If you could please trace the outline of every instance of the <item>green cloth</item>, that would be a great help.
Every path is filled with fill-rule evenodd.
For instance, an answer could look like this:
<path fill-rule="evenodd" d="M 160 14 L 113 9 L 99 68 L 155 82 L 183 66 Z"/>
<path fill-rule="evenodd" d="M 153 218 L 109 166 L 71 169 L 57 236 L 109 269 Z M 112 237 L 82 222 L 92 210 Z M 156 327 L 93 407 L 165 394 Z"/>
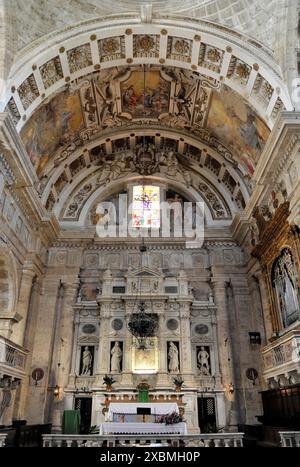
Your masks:
<path fill-rule="evenodd" d="M 147 389 L 140 389 L 138 392 L 138 402 L 149 402 L 149 394 Z"/>
<path fill-rule="evenodd" d="M 80 430 L 80 411 L 78 410 L 65 410 L 63 414 L 62 425 L 62 433 L 65 434 L 79 434 Z"/>

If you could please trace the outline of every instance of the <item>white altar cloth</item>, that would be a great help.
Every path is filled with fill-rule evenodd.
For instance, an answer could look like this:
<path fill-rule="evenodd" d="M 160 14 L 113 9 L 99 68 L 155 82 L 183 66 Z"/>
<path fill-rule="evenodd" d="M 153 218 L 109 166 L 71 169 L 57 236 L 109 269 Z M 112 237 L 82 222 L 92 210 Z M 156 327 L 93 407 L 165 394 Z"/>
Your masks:
<path fill-rule="evenodd" d="M 100 425 L 99 435 L 118 434 L 163 434 L 187 434 L 187 427 L 186 423 L 182 422 L 177 424 L 167 425 L 159 423 L 118 423 L 113 422 L 109 423 L 104 423 Z"/>
<path fill-rule="evenodd" d="M 108 413 L 108 419 L 113 421 L 113 414 L 137 414 L 137 408 L 151 408 L 151 415 L 165 415 L 175 411 L 177 414 L 179 411 L 177 403 L 166 403 L 162 402 L 152 403 L 142 403 L 136 402 L 138 403 L 110 403 Z"/>

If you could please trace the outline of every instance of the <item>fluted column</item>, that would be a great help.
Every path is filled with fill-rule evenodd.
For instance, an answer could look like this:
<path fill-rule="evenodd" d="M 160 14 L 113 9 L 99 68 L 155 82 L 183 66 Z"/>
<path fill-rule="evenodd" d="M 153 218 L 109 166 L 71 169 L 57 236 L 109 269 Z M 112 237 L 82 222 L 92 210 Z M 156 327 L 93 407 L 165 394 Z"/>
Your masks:
<path fill-rule="evenodd" d="M 224 278 L 213 279 L 212 282 L 214 293 L 214 297 L 217 308 L 216 316 L 217 326 L 218 350 L 219 354 L 220 372 L 221 374 L 223 387 L 225 391 L 225 398 L 224 402 L 225 408 L 225 418 L 227 426 L 231 423 L 232 415 L 232 409 L 233 395 L 229 392 L 230 385 L 234 384 L 234 378 L 232 364 L 232 351 L 227 304 L 227 292 L 226 290 L 227 284 Z"/>
<path fill-rule="evenodd" d="M 131 313 L 130 309 L 126 309 L 125 316 L 125 338 L 123 344 L 123 363 L 122 380 L 122 384 L 126 386 L 132 386 L 133 382 L 132 381 L 132 336 L 128 330 L 128 324 L 130 320 Z"/>
<path fill-rule="evenodd" d="M 190 303 L 183 303 L 180 307 L 180 318 L 181 340 L 180 370 L 183 375 L 184 375 L 185 385 L 193 385 L 193 381 L 192 356 L 191 342 L 190 327 Z"/>
<path fill-rule="evenodd" d="M 110 310 L 110 302 L 101 303 L 100 314 L 100 331 L 99 344 L 98 361 L 96 367 L 96 381 L 95 383 L 101 387 L 103 382 L 102 379 L 105 374 L 109 373 L 110 369 L 110 356 L 109 337 L 108 339 L 109 332 Z"/>
<path fill-rule="evenodd" d="M 216 319 L 217 323 L 217 331 L 219 355 L 220 368 L 220 372 L 222 376 L 223 385 L 229 384 L 233 382 L 232 361 L 232 352 L 230 334 L 227 305 L 227 294 L 226 289 L 227 285 L 226 281 L 222 279 L 223 280 L 213 280 L 212 283 L 214 291 L 214 296 L 217 307 Z"/>
<path fill-rule="evenodd" d="M 74 343 L 72 353 L 72 358 L 70 374 L 72 375 L 72 379 L 75 378 L 76 372 L 77 374 L 76 361 L 77 356 L 78 340 L 79 328 L 80 322 L 80 318 L 78 310 L 75 314 L 74 323 L 74 330 L 73 341 Z M 75 384 L 75 379 L 74 382 Z"/>
<path fill-rule="evenodd" d="M 78 275 L 72 277 L 68 277 L 67 281 L 63 282 L 63 298 L 60 312 L 57 318 L 57 325 L 54 340 L 52 370 L 51 387 L 58 385 L 60 389 L 59 397 L 55 400 L 49 400 L 49 416 L 52 420 L 52 429 L 60 433 L 63 411 L 68 405 L 69 401 L 65 397 L 64 389 L 67 387 L 71 366 L 71 359 L 73 342 L 74 322 L 74 311 L 73 307 L 78 287 Z"/>
<path fill-rule="evenodd" d="M 57 384 L 62 388 L 67 387 L 69 375 L 71 371 L 71 365 L 73 345 L 74 327 L 75 322 L 74 315 L 74 309 L 73 307 L 75 300 L 78 287 L 78 275 L 75 275 L 72 281 L 64 282 L 64 296 L 58 335 L 56 342 L 56 346 L 58 351 L 56 364 L 60 363 L 59 373 L 57 376 Z"/>
<path fill-rule="evenodd" d="M 28 308 L 27 320 L 24 338 L 23 345 L 29 352 L 26 359 L 26 373 L 28 377 L 22 381 L 20 388 L 19 397 L 18 415 L 20 419 L 26 419 L 26 412 L 27 400 L 29 388 L 31 377 L 31 368 L 32 352 L 34 344 L 34 340 L 36 332 L 36 327 L 38 311 L 38 305 L 40 293 L 41 278 L 34 278 L 33 280 Z"/>
<path fill-rule="evenodd" d="M 158 374 L 157 385 L 161 387 L 168 387 L 170 383 L 169 380 L 167 364 L 167 342 L 165 328 L 165 319 L 164 312 L 158 315 L 159 322 L 158 337 L 158 341 L 159 363 Z"/>
<path fill-rule="evenodd" d="M 17 306 L 17 311 L 19 316 L 19 320 L 17 324 L 13 328 L 13 332 L 11 338 L 14 342 L 22 346 L 24 342 L 24 338 L 27 319 L 28 311 L 29 304 L 33 281 L 33 279 L 36 274 L 34 269 L 34 265 L 30 263 L 28 264 L 25 263 L 22 272 L 21 282 L 20 289 L 19 298 Z"/>

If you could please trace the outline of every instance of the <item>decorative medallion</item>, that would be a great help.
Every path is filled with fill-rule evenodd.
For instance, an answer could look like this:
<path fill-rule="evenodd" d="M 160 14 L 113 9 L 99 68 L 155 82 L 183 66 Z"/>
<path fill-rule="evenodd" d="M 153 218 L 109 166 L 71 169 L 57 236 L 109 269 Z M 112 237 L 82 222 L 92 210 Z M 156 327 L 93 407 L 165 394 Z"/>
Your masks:
<path fill-rule="evenodd" d="M 82 328 L 82 332 L 86 334 L 91 334 L 95 333 L 96 329 L 96 327 L 92 324 L 85 324 Z"/>
<path fill-rule="evenodd" d="M 173 319 L 169 319 L 166 324 L 168 329 L 171 330 L 176 330 L 178 328 L 178 324 L 179 325 L 177 320 L 172 318 Z"/>
<path fill-rule="evenodd" d="M 123 321 L 121 319 L 115 318 L 117 319 L 114 319 L 111 323 L 112 328 L 116 331 L 118 331 L 122 329 L 123 327 Z"/>
<path fill-rule="evenodd" d="M 194 329 L 195 331 L 195 333 L 202 335 L 207 334 L 209 331 L 209 329 L 207 325 L 203 324 L 199 324 L 197 325 L 196 325 Z"/>

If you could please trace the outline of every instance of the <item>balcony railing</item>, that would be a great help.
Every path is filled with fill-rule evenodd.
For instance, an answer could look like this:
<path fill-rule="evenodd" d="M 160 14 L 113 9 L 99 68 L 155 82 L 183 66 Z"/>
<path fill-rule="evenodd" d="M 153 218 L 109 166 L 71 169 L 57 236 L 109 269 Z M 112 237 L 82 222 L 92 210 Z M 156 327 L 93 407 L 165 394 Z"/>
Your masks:
<path fill-rule="evenodd" d="M 284 370 L 288 372 L 300 367 L 300 329 L 293 329 L 275 340 L 275 341 L 269 344 L 262 349 L 264 368 L 264 374 L 267 378 L 275 374 L 280 373 Z"/>
<path fill-rule="evenodd" d="M 243 437 L 244 433 L 212 433 L 210 434 L 192 434 L 184 435 L 168 434 L 164 435 L 158 434 L 141 435 L 131 434 L 101 435 L 63 435 L 57 434 L 43 435 L 43 446 L 46 447 L 138 447 L 152 447 L 150 446 L 176 447 L 243 447 Z"/>
<path fill-rule="evenodd" d="M 284 447 L 300 447 L 300 431 L 288 431 L 284 432 L 279 432 L 280 437 L 281 441 L 281 446 Z"/>
<path fill-rule="evenodd" d="M 23 349 L 19 346 L 11 341 L 0 336 L 0 364 L 4 365 L 8 367 L 23 371 L 24 371 L 26 363 L 26 359 L 27 351 Z"/>
<path fill-rule="evenodd" d="M 5 443 L 7 435 L 6 433 L 0 433 L 0 447 L 4 447 L 5 445 Z"/>

